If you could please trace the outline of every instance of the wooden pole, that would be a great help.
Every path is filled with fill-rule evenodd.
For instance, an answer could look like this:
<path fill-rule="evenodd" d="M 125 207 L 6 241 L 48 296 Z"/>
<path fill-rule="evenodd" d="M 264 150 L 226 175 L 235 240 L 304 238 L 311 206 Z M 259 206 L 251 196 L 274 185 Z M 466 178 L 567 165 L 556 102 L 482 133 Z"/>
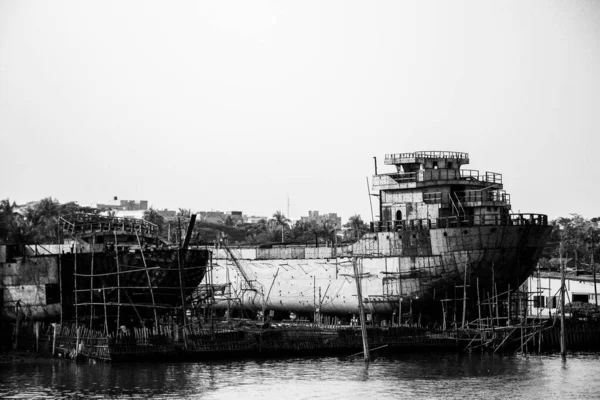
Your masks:
<path fill-rule="evenodd" d="M 401 324 L 402 308 L 402 297 L 399 297 L 399 327 Z"/>
<path fill-rule="evenodd" d="M 401 284 L 402 280 L 401 275 L 401 262 L 399 257 L 398 264 L 398 297 L 399 307 L 398 324 L 399 328 L 401 325 L 402 305 L 402 288 Z"/>
<path fill-rule="evenodd" d="M 120 274 L 120 267 L 118 255 L 118 239 L 115 231 L 113 231 L 114 235 L 114 241 L 115 257 L 117 273 L 117 296 L 118 300 L 117 313 L 117 318 L 116 325 L 117 323 L 117 329 L 121 328 L 120 327 L 120 317 L 121 301 L 121 297 Z M 138 242 L 139 244 L 139 239 Z"/>
<path fill-rule="evenodd" d="M 143 251 L 137 230 L 136 233 L 136 237 L 140 248 L 140 252 L 146 273 L 147 278 L 150 292 L 153 306 L 153 310 L 154 314 L 155 324 L 160 334 L 160 329 L 158 323 L 159 323 L 157 315 L 156 307 L 153 289 L 152 287 L 152 283 L 148 270 Z"/>
<path fill-rule="evenodd" d="M 481 317 L 482 319 L 481 312 L 481 304 L 480 300 L 479 283 L 479 279 L 478 276 L 476 280 L 477 286 L 477 296 L 478 314 L 478 318 L 479 320 L 478 327 L 481 328 L 482 322 Z"/>
<path fill-rule="evenodd" d="M 591 229 L 591 263 L 593 275 L 594 288 L 595 298 L 595 304 L 597 308 L 598 306 L 598 297 L 597 286 L 596 273 L 596 269 L 594 261 L 594 235 L 593 226 Z"/>
<path fill-rule="evenodd" d="M 357 289 L 357 294 L 359 309 L 359 313 L 363 345 L 364 359 L 368 363 L 370 360 L 370 356 L 369 349 L 368 340 L 365 321 L 363 301 L 362 299 L 361 278 L 358 269 L 357 260 L 354 256 L 353 261 L 354 272 Z"/>
<path fill-rule="evenodd" d="M 63 282 L 62 271 L 61 254 L 62 250 L 63 249 L 59 248 L 58 261 L 58 275 L 60 295 L 60 324 L 62 327 L 63 321 L 63 310 L 64 306 L 63 295 Z M 54 351 L 53 354 L 54 356 Z"/>
<path fill-rule="evenodd" d="M 507 298 L 508 302 L 507 307 L 507 325 L 511 324 L 512 318 L 512 313 L 511 294 L 511 287 L 509 283 L 508 285 L 508 289 Z"/>
<path fill-rule="evenodd" d="M 77 281 L 77 245 L 76 243 L 73 247 L 74 252 L 73 257 L 74 255 L 74 296 L 75 316 L 75 323 L 77 326 L 78 322 L 78 302 Z"/>
<path fill-rule="evenodd" d="M 53 325 L 53 338 L 52 351 L 52 355 L 55 355 L 56 347 L 57 328 L 57 324 L 55 322 Z"/>
<path fill-rule="evenodd" d="M 182 303 L 182 308 L 181 306 L 182 311 L 183 331 L 184 348 L 187 350 L 187 336 L 185 330 L 187 323 L 186 306 L 183 286 L 184 288 L 183 281 L 182 270 L 180 257 L 181 249 L 177 249 L 177 258 L 179 274 L 180 292 L 181 299 Z"/>
<path fill-rule="evenodd" d="M 560 259 L 561 281 L 561 314 L 560 318 L 561 322 L 561 334 L 560 338 L 561 352 L 562 359 L 566 358 L 566 353 L 565 330 L 565 275 L 563 255 L 563 244 L 561 241 L 560 248 Z"/>
<path fill-rule="evenodd" d="M 93 313 L 93 286 L 94 264 L 94 257 L 95 233 L 92 237 L 92 247 L 91 258 L 90 279 L 90 314 L 89 329 L 92 329 Z"/>
<path fill-rule="evenodd" d="M 467 298 L 466 297 L 467 279 L 468 267 L 468 263 L 465 263 L 464 279 L 463 288 L 463 301 L 462 326 L 463 330 L 465 328 L 466 318 L 466 302 Z"/>
<path fill-rule="evenodd" d="M 446 317 L 445 302 L 443 298 L 440 302 L 441 302 L 443 314 L 443 321 L 442 328 L 445 332 L 446 328 Z"/>
<path fill-rule="evenodd" d="M 106 335 L 108 335 L 108 326 L 107 309 L 106 302 L 105 289 L 103 285 L 102 291 L 104 306 L 104 313 L 105 331 Z"/>

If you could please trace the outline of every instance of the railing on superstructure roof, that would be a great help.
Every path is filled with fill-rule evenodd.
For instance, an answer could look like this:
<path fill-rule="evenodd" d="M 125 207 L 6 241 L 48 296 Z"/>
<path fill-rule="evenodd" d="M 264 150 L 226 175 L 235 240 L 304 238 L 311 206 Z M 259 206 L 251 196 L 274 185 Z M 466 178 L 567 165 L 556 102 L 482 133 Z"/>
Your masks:
<path fill-rule="evenodd" d="M 502 184 L 502 174 L 491 172 L 480 173 L 480 171 L 464 169 L 457 170 L 451 169 L 429 169 L 416 172 L 395 173 L 374 175 L 372 180 L 374 189 L 393 189 L 402 184 L 417 182 L 452 180 L 462 179 L 482 182 L 494 184 Z"/>
<path fill-rule="evenodd" d="M 64 217 L 60 218 L 63 231 L 71 235 L 91 233 L 106 233 L 115 231 L 120 232 L 133 233 L 137 232 L 142 235 L 151 236 L 158 234 L 158 225 L 142 219 L 115 217 L 108 217 L 85 214 L 76 214 L 73 216 L 69 216 L 68 219 Z"/>
<path fill-rule="evenodd" d="M 401 220 L 371 223 L 371 232 L 375 232 L 408 231 L 426 229 L 484 226 L 516 226 L 535 225 L 548 226 L 548 216 L 541 214 L 503 214 L 495 213 L 478 216 L 454 216 L 432 219 L 423 219 Z"/>
<path fill-rule="evenodd" d="M 468 153 L 447 151 L 419 151 L 415 152 L 399 153 L 385 155 L 385 164 L 394 164 L 403 162 L 401 161 L 395 161 L 398 160 L 420 158 L 433 158 L 437 159 L 441 158 L 452 159 L 468 159 L 469 157 Z"/>
<path fill-rule="evenodd" d="M 508 205 L 510 204 L 510 195 L 503 190 L 485 190 L 477 190 L 459 191 L 455 192 L 456 195 L 461 202 L 493 202 L 500 203 Z"/>

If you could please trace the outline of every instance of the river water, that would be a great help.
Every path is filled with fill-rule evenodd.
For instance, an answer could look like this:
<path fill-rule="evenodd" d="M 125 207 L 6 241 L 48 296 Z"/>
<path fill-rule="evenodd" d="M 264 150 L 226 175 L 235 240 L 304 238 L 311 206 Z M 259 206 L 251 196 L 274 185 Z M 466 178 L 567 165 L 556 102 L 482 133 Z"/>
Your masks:
<path fill-rule="evenodd" d="M 101 364 L 75 363 L 63 360 L 32 360 L 24 359 L 0 363 L 0 398 L 7 399 L 124 398 L 205 399 L 378 399 L 392 398 L 413 399 L 469 399 L 474 398 L 497 399 L 519 398 L 530 399 L 569 399 L 600 398 L 600 354 L 569 354 L 565 362 L 557 355 L 543 356 L 531 355 L 449 354 L 421 353 L 378 358 L 366 367 L 361 358 L 300 358 L 290 359 L 141 364 Z"/>

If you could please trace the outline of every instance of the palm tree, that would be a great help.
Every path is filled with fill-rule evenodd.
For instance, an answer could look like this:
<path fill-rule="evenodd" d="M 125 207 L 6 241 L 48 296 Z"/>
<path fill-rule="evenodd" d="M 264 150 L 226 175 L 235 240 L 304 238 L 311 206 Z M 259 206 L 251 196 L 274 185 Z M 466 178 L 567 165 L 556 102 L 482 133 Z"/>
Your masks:
<path fill-rule="evenodd" d="M 43 244 L 56 242 L 59 238 L 59 225 L 60 203 L 56 200 L 48 197 L 29 205 L 23 211 L 23 222 L 18 228 L 19 241 L 26 243 L 36 243 Z"/>
<path fill-rule="evenodd" d="M 291 221 L 279 210 L 273 214 L 273 218 L 270 220 L 276 229 L 278 226 L 281 231 L 281 241 L 283 244 L 284 240 L 284 232 L 287 227 L 289 230 L 289 224 Z"/>
<path fill-rule="evenodd" d="M 191 209 L 189 209 L 179 208 L 178 215 L 179 216 L 186 218 L 190 218 L 191 216 Z"/>
<path fill-rule="evenodd" d="M 159 235 L 162 234 L 165 222 L 163 217 L 159 214 L 157 210 L 152 207 L 148 208 L 144 213 L 143 219 L 156 225 L 158 229 Z"/>
<path fill-rule="evenodd" d="M 23 217 L 18 211 L 18 205 L 13 201 L 12 204 L 8 198 L 0 201 L 0 238 L 5 243 L 13 242 L 17 237 L 19 228 L 23 223 Z"/>
<path fill-rule="evenodd" d="M 367 225 L 363 221 L 360 215 L 356 214 L 349 218 L 348 222 L 343 226 L 350 229 L 353 234 L 353 239 L 358 240 L 364 233 L 368 231 Z"/>

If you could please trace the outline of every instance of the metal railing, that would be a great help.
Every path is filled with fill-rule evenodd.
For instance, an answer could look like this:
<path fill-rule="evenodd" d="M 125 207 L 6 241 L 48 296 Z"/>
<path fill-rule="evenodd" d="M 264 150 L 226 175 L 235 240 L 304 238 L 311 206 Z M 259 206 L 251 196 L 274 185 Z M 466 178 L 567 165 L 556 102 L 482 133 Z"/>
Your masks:
<path fill-rule="evenodd" d="M 442 158 L 449 159 L 468 159 L 469 157 L 468 153 L 448 151 L 419 151 L 415 152 L 399 153 L 385 155 L 385 164 L 389 165 L 402 163 L 404 159 L 427 158 L 431 158 L 438 159 Z"/>
<path fill-rule="evenodd" d="M 398 220 L 371 222 L 370 227 L 372 232 L 410 231 L 415 230 L 445 228 L 483 226 L 520 226 L 533 225 L 548 226 L 548 216 L 541 214 L 487 214 L 482 216 L 453 216 L 431 219 Z"/>
<path fill-rule="evenodd" d="M 491 172 L 480 173 L 478 170 L 459 169 L 461 170 L 443 169 L 429 169 L 416 172 L 382 174 L 374 175 L 372 180 L 374 189 L 381 189 L 381 190 L 397 188 L 401 184 L 417 182 L 456 180 L 462 179 L 466 180 L 482 182 L 494 184 L 502 184 L 502 174 Z"/>
<path fill-rule="evenodd" d="M 463 191 L 455 192 L 456 195 L 461 202 L 495 202 L 505 204 L 507 205 L 510 204 L 510 195 L 503 190 L 470 190 L 468 191 Z"/>

